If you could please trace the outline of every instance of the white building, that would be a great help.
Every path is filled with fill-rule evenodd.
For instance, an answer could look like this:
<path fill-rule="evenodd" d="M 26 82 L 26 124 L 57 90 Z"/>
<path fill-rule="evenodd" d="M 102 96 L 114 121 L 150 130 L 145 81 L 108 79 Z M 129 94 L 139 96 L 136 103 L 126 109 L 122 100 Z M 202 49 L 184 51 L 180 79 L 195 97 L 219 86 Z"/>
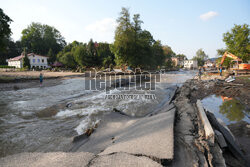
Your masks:
<path fill-rule="evenodd" d="M 197 60 L 185 60 L 184 63 L 184 68 L 191 69 L 197 69 L 198 68 L 198 64 Z"/>
<path fill-rule="evenodd" d="M 49 67 L 48 64 L 48 60 L 47 62 L 48 57 L 47 56 L 37 55 L 33 53 L 31 53 L 27 55 L 30 61 L 30 67 L 33 68 L 39 68 L 44 69 Z M 17 68 L 23 68 L 23 58 L 26 57 L 22 54 L 21 56 L 13 57 L 15 58 L 8 59 L 8 66 L 13 66 Z"/>

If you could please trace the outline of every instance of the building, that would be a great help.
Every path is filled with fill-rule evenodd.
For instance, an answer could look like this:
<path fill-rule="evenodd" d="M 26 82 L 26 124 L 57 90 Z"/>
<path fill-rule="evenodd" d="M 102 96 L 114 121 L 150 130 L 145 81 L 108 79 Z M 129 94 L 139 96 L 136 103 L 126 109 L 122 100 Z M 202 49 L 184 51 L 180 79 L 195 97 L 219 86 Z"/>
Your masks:
<path fill-rule="evenodd" d="M 173 63 L 173 66 L 183 66 L 184 65 L 184 61 L 179 58 L 175 57 L 172 57 L 171 59 Z"/>
<path fill-rule="evenodd" d="M 211 58 L 207 60 L 206 60 L 204 64 L 204 67 L 207 68 L 212 68 L 216 67 L 216 62 L 217 58 Z"/>
<path fill-rule="evenodd" d="M 184 63 L 184 68 L 191 69 L 197 69 L 198 68 L 198 64 L 197 60 L 185 60 Z"/>
<path fill-rule="evenodd" d="M 48 57 L 46 56 L 39 55 L 32 53 L 31 53 L 27 55 L 30 61 L 30 67 L 32 68 L 36 68 L 45 69 L 49 67 L 48 64 L 48 60 L 47 62 Z M 22 53 L 22 55 L 6 60 L 8 61 L 8 66 L 13 66 L 17 68 L 23 68 L 23 58 L 25 57 Z"/>

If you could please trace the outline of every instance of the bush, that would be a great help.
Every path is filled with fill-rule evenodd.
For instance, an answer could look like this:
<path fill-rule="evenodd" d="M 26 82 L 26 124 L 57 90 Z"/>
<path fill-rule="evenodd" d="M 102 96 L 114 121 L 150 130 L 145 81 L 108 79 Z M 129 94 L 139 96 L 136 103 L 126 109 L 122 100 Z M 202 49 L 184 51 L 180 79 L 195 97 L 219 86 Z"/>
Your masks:
<path fill-rule="evenodd" d="M 16 68 L 14 66 L 2 65 L 0 65 L 0 68 Z"/>

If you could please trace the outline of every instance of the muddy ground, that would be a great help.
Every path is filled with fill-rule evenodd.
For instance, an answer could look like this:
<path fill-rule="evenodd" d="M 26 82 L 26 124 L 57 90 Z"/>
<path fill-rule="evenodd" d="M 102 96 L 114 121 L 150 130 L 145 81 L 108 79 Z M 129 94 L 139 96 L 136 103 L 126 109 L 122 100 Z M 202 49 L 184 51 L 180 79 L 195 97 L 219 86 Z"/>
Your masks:
<path fill-rule="evenodd" d="M 220 96 L 224 96 L 230 98 L 236 98 L 240 100 L 242 104 L 244 104 L 250 111 L 250 81 L 247 76 L 243 77 L 237 77 L 236 76 L 235 81 L 228 83 L 226 82 L 222 79 L 215 79 L 209 80 L 209 79 L 198 81 L 200 80 L 193 80 L 190 86 L 191 86 L 192 91 L 190 95 L 191 102 L 193 102 L 197 100 L 198 99 L 203 99 L 203 98 L 213 94 Z"/>
<path fill-rule="evenodd" d="M 195 79 L 187 81 L 179 90 L 176 98 L 175 103 L 178 109 L 177 114 L 181 115 L 186 114 L 182 111 L 187 111 L 196 103 L 197 99 L 202 99 L 208 96 L 213 94 L 230 98 L 235 98 L 239 100 L 243 105 L 246 109 L 246 111 L 250 111 L 250 88 L 249 75 L 244 77 L 236 77 L 236 80 L 230 83 L 225 82 L 223 77 L 219 79 L 215 78 L 209 79 L 207 76 L 206 80 L 199 80 Z M 248 161 L 249 161 L 250 157 L 250 125 L 243 121 L 235 123 L 228 126 L 230 130 L 233 134 L 241 150 Z M 227 166 L 246 166 L 239 162 L 232 154 L 228 149 L 223 149 L 223 157 L 225 158 L 225 162 Z M 198 120 L 195 116 L 196 114 L 189 112 L 188 115 L 190 117 L 189 120 L 193 121 L 193 128 L 192 128 L 195 132 L 195 134 L 200 133 L 196 129 Z M 187 137 L 192 139 L 195 144 L 199 139 L 193 135 L 191 137 L 184 134 L 184 139 L 178 139 L 181 141 L 185 141 Z M 214 164 L 213 159 L 213 153 L 211 153 L 212 157 L 210 160 L 207 155 L 204 154 L 208 164 L 211 159 L 213 165 Z M 200 154 L 200 150 L 193 149 L 195 152 Z M 193 156 L 199 159 L 198 163 L 202 159 L 199 156 Z M 177 121 L 177 133 L 178 131 L 178 126 L 179 126 Z M 191 106 L 189 108 L 186 107 L 189 105 Z M 183 115 L 179 118 L 182 119 Z M 197 145 L 203 145 L 201 143 Z M 182 99 L 186 96 L 187 98 Z M 192 143 L 189 147 L 193 145 Z M 204 144 L 202 147 L 204 148 Z"/>

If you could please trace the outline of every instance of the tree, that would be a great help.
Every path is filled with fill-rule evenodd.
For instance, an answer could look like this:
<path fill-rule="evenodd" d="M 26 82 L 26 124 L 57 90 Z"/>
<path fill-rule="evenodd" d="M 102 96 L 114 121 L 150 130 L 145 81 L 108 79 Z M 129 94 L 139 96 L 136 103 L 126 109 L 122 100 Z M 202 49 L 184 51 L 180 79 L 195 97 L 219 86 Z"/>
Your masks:
<path fill-rule="evenodd" d="M 250 32 L 248 24 L 245 24 L 241 25 L 234 25 L 234 27 L 228 32 L 223 34 L 223 41 L 225 42 L 226 46 L 226 50 L 234 54 L 243 60 L 243 62 L 248 62 L 246 61 L 250 60 L 250 45 L 249 40 L 250 40 L 249 36 L 249 32 Z"/>
<path fill-rule="evenodd" d="M 55 62 L 56 60 L 56 56 L 53 52 L 51 48 L 50 47 L 48 54 L 46 55 L 50 58 L 47 60 L 51 63 Z"/>
<path fill-rule="evenodd" d="M 107 68 L 111 65 L 114 65 L 115 63 L 114 61 L 115 57 L 113 53 L 111 51 L 110 46 L 111 48 L 110 44 L 106 43 L 98 43 L 97 51 L 98 59 L 98 66 L 103 66 Z"/>
<path fill-rule="evenodd" d="M 205 62 L 206 59 L 207 61 L 208 57 L 202 49 L 200 49 L 196 52 L 196 56 L 193 57 L 193 60 L 197 60 L 198 62 L 198 66 L 203 66 Z"/>
<path fill-rule="evenodd" d="M 162 48 L 161 41 L 157 40 L 153 45 L 153 52 L 155 63 L 154 65 L 156 66 L 160 66 L 164 65 L 164 64 L 166 57 L 164 54 L 164 52 Z"/>
<path fill-rule="evenodd" d="M 87 67 L 91 67 L 93 66 L 92 62 L 93 63 L 92 57 L 89 54 L 87 49 L 86 44 L 85 45 L 81 45 L 76 48 L 73 54 L 75 59 L 75 60 L 78 64 L 79 65 L 83 67 L 83 66 Z"/>
<path fill-rule="evenodd" d="M 67 52 L 63 54 L 59 59 L 59 61 L 65 65 L 66 67 L 71 68 L 76 68 L 76 63 L 73 56 L 70 52 Z"/>
<path fill-rule="evenodd" d="M 45 55 L 48 54 L 49 50 L 51 49 L 54 55 L 56 54 L 63 49 L 66 44 L 66 43 L 60 32 L 55 28 L 48 25 L 43 25 L 39 23 L 31 23 L 27 28 L 22 31 L 21 43 L 23 47 L 26 47 L 28 52 L 33 52 L 39 54 Z"/>
<path fill-rule="evenodd" d="M 127 64 L 131 55 L 132 51 L 131 49 L 133 44 L 132 43 L 133 38 L 131 28 L 130 15 L 128 9 L 124 8 L 122 8 L 122 10 L 120 13 L 120 17 L 117 19 L 118 25 L 115 32 L 115 39 L 114 44 L 112 47 L 112 51 L 115 55 L 116 64 L 120 65 L 125 64 Z"/>
<path fill-rule="evenodd" d="M 187 60 L 187 57 L 183 54 L 179 54 L 175 56 L 181 61 Z"/>
<path fill-rule="evenodd" d="M 6 41 L 6 45 L 5 50 L 1 51 L 0 52 L 0 64 L 7 64 L 6 59 L 12 58 L 20 55 L 23 49 L 21 46 L 20 41 L 16 41 L 15 43 L 12 39 L 10 39 Z"/>
<path fill-rule="evenodd" d="M 154 68 L 163 64 L 165 60 L 165 56 L 160 41 L 155 41 L 152 36 L 150 32 L 146 30 L 142 30 L 141 25 L 144 22 L 140 18 L 140 14 L 134 14 L 132 23 L 130 20 L 130 15 L 128 9 L 122 8 L 120 16 L 117 20 L 118 24 L 115 34 L 115 39 L 114 43 L 111 47 L 111 51 L 115 54 L 115 61 L 117 65 L 127 65 L 134 68 L 138 67 L 145 68 Z"/>
<path fill-rule="evenodd" d="M 25 49 L 24 48 L 24 52 L 23 55 L 24 53 L 23 63 L 23 67 L 26 68 L 30 69 L 30 61 L 28 57 Z"/>
<path fill-rule="evenodd" d="M 9 40 L 9 38 L 11 34 L 10 24 L 12 21 L 3 11 L 0 7 L 0 51 L 4 51 L 6 48 L 7 43 Z"/>
<path fill-rule="evenodd" d="M 219 49 L 217 49 L 217 56 L 223 56 L 223 55 L 227 50 L 223 48 Z"/>

